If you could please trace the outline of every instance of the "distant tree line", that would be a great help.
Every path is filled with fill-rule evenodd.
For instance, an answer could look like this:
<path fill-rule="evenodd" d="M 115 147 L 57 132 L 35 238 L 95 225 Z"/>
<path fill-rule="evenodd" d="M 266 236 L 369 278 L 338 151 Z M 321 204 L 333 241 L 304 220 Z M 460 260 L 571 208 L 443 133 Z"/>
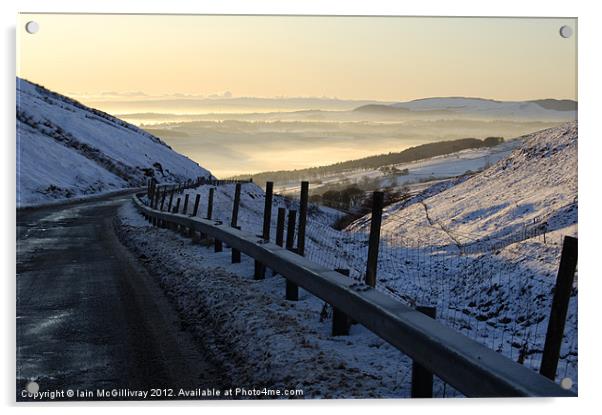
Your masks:
<path fill-rule="evenodd" d="M 321 194 L 315 193 L 310 196 L 310 202 L 324 205 L 339 209 L 348 210 L 356 206 L 357 204 L 362 202 L 365 197 L 365 191 L 354 185 L 352 185 L 340 190 L 328 190 Z"/>
<path fill-rule="evenodd" d="M 304 169 L 271 171 L 259 173 L 234 176 L 230 179 L 247 179 L 251 176 L 257 182 L 273 181 L 278 183 L 284 182 L 315 179 L 328 175 L 348 171 L 366 169 L 376 169 L 395 164 L 412 162 L 437 156 L 449 154 L 468 149 L 496 146 L 504 141 L 503 137 L 488 137 L 482 140 L 474 138 L 468 138 L 424 144 L 406 149 L 400 152 L 392 152 L 358 159 L 335 163 L 330 165 L 314 167 Z M 396 172 L 390 171 L 390 173 L 407 174 L 407 172 Z"/>
<path fill-rule="evenodd" d="M 315 194 L 310 197 L 310 201 L 316 204 L 320 204 L 338 209 L 346 212 L 333 225 L 334 229 L 342 230 L 352 222 L 368 213 L 372 211 L 372 201 L 371 192 L 367 192 L 356 186 L 350 186 L 340 190 L 330 190 L 321 194 Z M 409 198 L 409 189 L 405 186 L 400 188 L 390 187 L 382 189 L 384 196 L 384 207 L 402 200 Z"/>

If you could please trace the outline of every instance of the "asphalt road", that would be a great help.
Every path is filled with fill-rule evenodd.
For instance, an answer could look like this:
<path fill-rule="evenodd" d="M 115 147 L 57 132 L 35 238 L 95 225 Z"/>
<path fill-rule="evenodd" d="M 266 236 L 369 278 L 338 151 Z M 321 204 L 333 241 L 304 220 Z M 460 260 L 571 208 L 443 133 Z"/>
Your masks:
<path fill-rule="evenodd" d="M 63 390 L 89 390 L 122 388 L 149 390 L 155 388 L 187 389 L 220 387 L 219 369 L 208 361 L 202 347 L 183 330 L 177 316 L 153 278 L 119 242 L 114 231 L 113 221 L 120 205 L 131 202 L 128 194 L 74 204 L 17 212 L 17 400 L 31 400 L 20 393 L 32 378 L 40 385 L 40 391 Z"/>

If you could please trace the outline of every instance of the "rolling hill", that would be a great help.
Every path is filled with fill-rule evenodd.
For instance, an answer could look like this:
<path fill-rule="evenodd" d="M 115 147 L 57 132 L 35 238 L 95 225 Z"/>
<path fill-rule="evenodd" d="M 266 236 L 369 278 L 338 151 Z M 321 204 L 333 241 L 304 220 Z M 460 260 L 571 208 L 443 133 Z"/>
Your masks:
<path fill-rule="evenodd" d="M 545 221 L 548 231 L 563 230 L 567 232 L 577 221 L 577 123 L 568 123 L 561 126 L 530 134 L 522 138 L 523 144 L 506 158 L 458 185 L 415 203 L 411 201 L 387 207 L 383 220 L 383 228 L 404 232 L 414 224 L 429 221 L 445 229 L 437 243 L 450 243 L 455 241 L 461 244 L 473 244 L 475 240 L 488 241 L 498 239 L 522 230 L 524 226 Z M 404 226 L 400 226 L 396 218 L 401 213 L 410 221 Z M 355 227 L 362 227 L 364 223 L 356 223 Z"/>
<path fill-rule="evenodd" d="M 356 108 L 355 112 L 393 116 L 407 117 L 411 115 L 422 116 L 437 116 L 453 118 L 518 119 L 541 120 L 559 120 L 568 121 L 576 119 L 578 103 L 571 100 L 544 99 L 525 101 L 501 101 L 479 98 L 453 97 L 442 97 L 440 98 L 427 98 L 391 104 L 378 104 L 366 105 Z"/>

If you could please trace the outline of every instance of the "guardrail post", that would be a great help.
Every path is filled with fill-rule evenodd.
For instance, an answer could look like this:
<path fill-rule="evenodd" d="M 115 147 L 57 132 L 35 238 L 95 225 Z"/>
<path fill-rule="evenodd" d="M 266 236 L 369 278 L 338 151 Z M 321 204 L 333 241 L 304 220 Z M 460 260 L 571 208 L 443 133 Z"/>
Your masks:
<path fill-rule="evenodd" d="M 214 252 L 219 253 L 217 252 L 222 252 L 223 248 L 222 241 L 217 239 L 214 239 Z"/>
<path fill-rule="evenodd" d="M 332 327 L 332 336 L 348 335 L 349 333 L 351 323 L 349 317 L 344 313 L 337 308 L 333 306 Z M 339 273 L 348 277 L 349 277 L 350 273 L 350 269 L 334 269 Z"/>
<path fill-rule="evenodd" d="M 238 217 L 240 201 L 241 191 L 241 184 L 237 183 L 235 187 L 235 193 L 234 197 L 232 214 L 231 223 L 231 227 L 239 229 L 241 228 L 238 225 Z M 241 263 L 241 254 L 239 250 L 232 248 L 231 253 L 231 263 Z"/>
<path fill-rule="evenodd" d="M 561 256 L 550 314 L 540 369 L 540 374 L 554 381 L 555 380 L 567 313 L 577 263 L 578 249 L 578 242 L 577 238 L 566 236 L 564 238 Z"/>
<path fill-rule="evenodd" d="M 240 263 L 241 261 L 241 253 L 240 251 L 233 248 L 232 247 L 231 254 L 231 262 L 234 263 Z"/>
<path fill-rule="evenodd" d="M 414 398 L 432 398 L 433 390 L 433 373 L 414 361 L 412 365 L 412 374 L 411 397 Z M 427 306 L 417 306 L 416 310 L 434 319 L 436 318 L 436 308 Z"/>
<path fill-rule="evenodd" d="M 290 210 L 288 214 L 287 232 L 286 243 L 286 249 L 290 251 L 295 251 L 294 246 L 296 217 L 296 210 Z M 299 297 L 298 290 L 298 286 L 287 279 L 286 280 L 286 300 L 297 301 Z"/>
<path fill-rule="evenodd" d="M 308 207 L 309 189 L 309 181 L 302 181 L 301 184 L 300 202 L 299 219 L 298 237 L 297 246 L 297 253 L 302 256 L 306 255 L 305 254 L 305 238 L 307 218 Z"/>
<path fill-rule="evenodd" d="M 255 260 L 254 263 L 254 279 L 256 280 L 260 280 L 265 278 L 265 267 L 259 261 Z"/>
<path fill-rule="evenodd" d="M 264 213 L 263 223 L 262 238 L 265 241 L 269 241 L 270 237 L 271 218 L 271 214 L 273 197 L 273 182 L 268 181 L 266 184 L 265 198 Z M 259 280 L 265 278 L 265 273 L 266 269 L 265 265 L 255 260 L 254 279 Z"/>
<path fill-rule="evenodd" d="M 371 287 L 375 287 L 376 281 L 380 235 L 380 231 L 382 219 L 382 213 L 384 202 L 384 192 L 375 191 L 373 194 L 372 208 L 371 223 L 369 239 L 369 243 L 366 274 L 365 277 L 365 283 Z"/>

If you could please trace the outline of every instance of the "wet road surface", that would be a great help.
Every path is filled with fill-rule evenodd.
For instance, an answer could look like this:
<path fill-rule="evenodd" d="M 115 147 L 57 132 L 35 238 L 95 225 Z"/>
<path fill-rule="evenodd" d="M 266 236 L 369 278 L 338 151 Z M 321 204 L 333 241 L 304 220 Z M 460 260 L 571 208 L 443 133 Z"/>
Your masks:
<path fill-rule="evenodd" d="M 28 400 L 20 394 L 28 381 L 34 379 L 40 386 L 40 390 L 68 390 L 128 388 L 133 389 L 218 387 L 219 370 L 205 359 L 202 350 L 181 327 L 177 316 L 154 280 L 119 242 L 114 231 L 113 220 L 122 203 L 130 203 L 131 195 L 122 195 L 65 206 L 59 206 L 17 212 L 17 400 Z"/>

